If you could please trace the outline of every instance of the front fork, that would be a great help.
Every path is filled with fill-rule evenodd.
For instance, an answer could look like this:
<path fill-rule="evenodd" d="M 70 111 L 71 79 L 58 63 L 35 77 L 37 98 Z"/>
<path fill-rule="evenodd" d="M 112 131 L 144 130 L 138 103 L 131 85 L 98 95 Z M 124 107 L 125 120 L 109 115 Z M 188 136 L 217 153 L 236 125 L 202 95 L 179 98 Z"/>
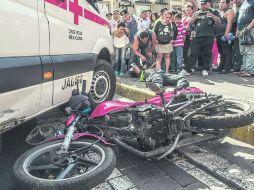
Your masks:
<path fill-rule="evenodd" d="M 76 127 L 75 127 L 81 116 L 77 116 L 71 124 L 70 127 L 69 126 L 63 142 L 61 146 L 61 153 L 67 153 L 68 150 L 72 139 L 73 135 L 76 130 Z"/>

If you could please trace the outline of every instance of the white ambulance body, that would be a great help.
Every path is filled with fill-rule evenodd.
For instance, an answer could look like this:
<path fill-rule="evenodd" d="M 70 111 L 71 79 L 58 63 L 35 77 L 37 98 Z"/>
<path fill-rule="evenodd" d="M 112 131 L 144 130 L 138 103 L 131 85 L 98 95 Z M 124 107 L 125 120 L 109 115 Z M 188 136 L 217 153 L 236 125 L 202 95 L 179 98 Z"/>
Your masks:
<path fill-rule="evenodd" d="M 83 79 L 87 83 L 86 92 L 89 93 L 89 97 L 93 106 L 103 101 L 112 99 L 115 89 L 115 77 L 111 63 L 113 60 L 113 49 L 112 40 L 109 33 L 108 24 L 105 18 L 101 17 L 95 0 L 1 0 L 0 3 L 0 71 L 0 134 L 37 115 L 55 107 L 67 101 L 70 96 L 73 89 L 75 89 L 78 83 L 81 88 Z"/>

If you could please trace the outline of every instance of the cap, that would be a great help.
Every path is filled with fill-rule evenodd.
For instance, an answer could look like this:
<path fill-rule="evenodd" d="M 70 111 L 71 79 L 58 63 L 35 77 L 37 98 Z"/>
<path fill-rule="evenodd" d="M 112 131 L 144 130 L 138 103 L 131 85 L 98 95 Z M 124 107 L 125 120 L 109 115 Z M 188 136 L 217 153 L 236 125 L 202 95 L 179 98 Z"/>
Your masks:
<path fill-rule="evenodd" d="M 203 4 L 211 1 L 209 0 L 200 0 L 200 3 Z"/>
<path fill-rule="evenodd" d="M 114 13 L 115 12 L 119 13 L 119 11 L 120 10 L 116 9 L 112 11 Z"/>

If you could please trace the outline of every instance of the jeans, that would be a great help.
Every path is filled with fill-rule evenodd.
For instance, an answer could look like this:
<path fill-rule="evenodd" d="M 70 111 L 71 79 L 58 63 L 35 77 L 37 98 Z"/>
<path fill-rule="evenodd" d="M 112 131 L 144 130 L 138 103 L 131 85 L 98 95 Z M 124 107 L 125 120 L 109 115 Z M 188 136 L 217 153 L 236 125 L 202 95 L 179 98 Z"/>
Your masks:
<path fill-rule="evenodd" d="M 233 52 L 233 58 L 232 62 L 235 70 L 240 70 L 243 62 L 243 57 L 240 52 L 240 50 L 239 39 L 237 38 L 236 37 L 234 41 Z"/>
<path fill-rule="evenodd" d="M 124 47 L 122 48 L 115 48 L 115 62 L 114 67 L 115 71 L 119 71 L 119 64 L 120 66 L 120 71 L 123 72 L 124 72 L 125 68 L 126 60 L 126 49 L 128 48 Z M 120 65 L 119 63 L 120 60 Z"/>
<path fill-rule="evenodd" d="M 188 54 L 190 47 L 191 42 L 190 37 L 190 35 L 187 35 L 184 43 L 183 54 L 184 64 L 186 65 L 188 60 L 188 56 L 189 58 Z"/>
<path fill-rule="evenodd" d="M 175 50 L 176 58 L 177 66 L 177 70 L 181 70 L 183 66 L 183 47 L 175 47 L 174 50 Z"/>
<path fill-rule="evenodd" d="M 221 36 L 218 36 L 217 38 L 217 42 L 218 48 L 220 55 L 220 63 L 218 68 L 219 70 L 223 70 L 230 71 L 232 67 L 232 50 L 233 44 L 228 44 L 228 42 L 227 41 L 223 41 L 221 40 Z"/>
<path fill-rule="evenodd" d="M 193 38 L 193 39 L 190 46 L 191 52 L 187 63 L 184 67 L 184 68 L 187 72 L 191 72 L 191 68 L 194 68 L 195 64 L 196 66 L 196 61 L 197 61 L 200 55 L 201 55 L 202 59 L 202 69 L 209 70 L 210 70 L 211 57 L 213 44 L 214 38 L 213 36 L 201 36 L 203 37 L 199 37 Z"/>
<path fill-rule="evenodd" d="M 248 72 L 249 74 L 254 75 L 254 61 L 253 63 L 254 57 L 254 45 L 240 45 L 240 51 L 243 56 L 243 64 L 241 70 L 244 70 Z M 251 35 L 254 36 L 254 29 L 251 29 Z"/>

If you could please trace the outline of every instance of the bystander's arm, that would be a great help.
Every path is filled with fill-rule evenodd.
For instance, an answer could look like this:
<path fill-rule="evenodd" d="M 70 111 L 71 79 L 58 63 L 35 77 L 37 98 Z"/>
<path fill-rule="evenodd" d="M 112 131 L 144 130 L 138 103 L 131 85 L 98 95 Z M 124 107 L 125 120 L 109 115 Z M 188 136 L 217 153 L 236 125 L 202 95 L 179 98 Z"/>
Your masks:
<path fill-rule="evenodd" d="M 144 56 L 140 53 L 139 48 L 139 39 L 138 41 L 137 37 L 135 37 L 134 40 L 132 47 L 132 49 L 133 53 L 142 59 L 144 59 Z"/>
<path fill-rule="evenodd" d="M 215 23 L 217 23 L 221 22 L 221 21 L 220 17 L 217 16 L 209 12 L 208 11 L 207 16 L 212 18 L 213 19 Z"/>
<path fill-rule="evenodd" d="M 248 28 L 249 30 L 253 28 L 254 28 L 254 18 L 251 23 L 247 26 L 247 30 Z"/>
<path fill-rule="evenodd" d="M 224 35 L 225 39 L 228 39 L 228 36 L 230 32 L 232 29 L 233 22 L 235 17 L 235 12 L 234 14 L 233 10 L 230 9 L 226 14 L 227 22 L 227 24 L 226 29 Z"/>

